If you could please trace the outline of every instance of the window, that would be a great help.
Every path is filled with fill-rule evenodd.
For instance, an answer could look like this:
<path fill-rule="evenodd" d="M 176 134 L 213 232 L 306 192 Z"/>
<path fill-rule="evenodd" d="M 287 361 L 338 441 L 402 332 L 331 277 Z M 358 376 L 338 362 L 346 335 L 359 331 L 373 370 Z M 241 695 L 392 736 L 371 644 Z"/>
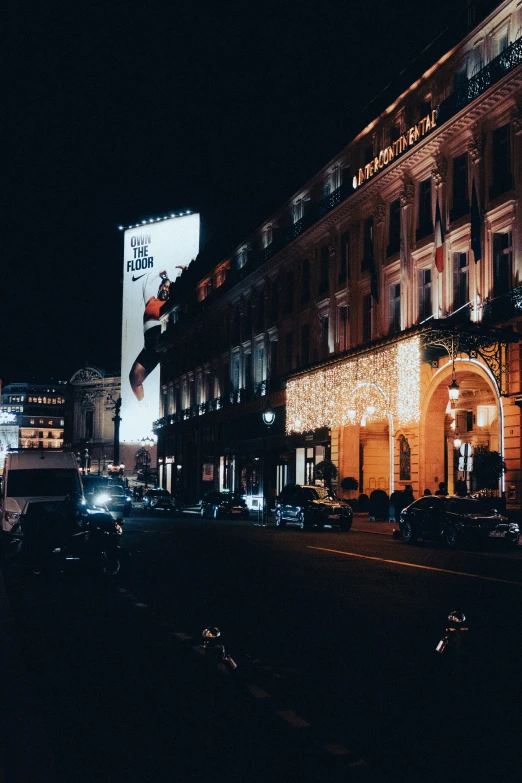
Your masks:
<path fill-rule="evenodd" d="M 453 254 L 453 311 L 457 310 L 469 303 L 469 277 L 468 252 L 458 252 Z"/>
<path fill-rule="evenodd" d="M 399 251 L 400 247 L 400 230 L 401 210 L 400 199 L 397 199 L 390 203 L 389 214 L 389 243 L 387 249 L 387 257 Z"/>
<path fill-rule="evenodd" d="M 372 339 L 372 299 L 371 294 L 368 294 L 363 297 L 362 306 L 363 304 L 362 321 L 362 339 L 363 343 L 367 342 Z"/>
<path fill-rule="evenodd" d="M 492 44 L 492 57 L 494 58 L 500 55 L 504 50 L 508 48 L 509 43 L 508 34 L 508 30 L 507 26 L 496 32 L 493 37 Z"/>
<path fill-rule="evenodd" d="M 239 269 L 243 267 L 247 262 L 247 252 L 248 252 L 246 247 L 245 247 L 240 250 L 239 251 L 237 257 L 237 268 Z"/>
<path fill-rule="evenodd" d="M 364 156 L 364 163 L 366 164 L 370 163 L 373 159 L 374 157 L 373 144 L 369 144 L 365 149 Z"/>
<path fill-rule="evenodd" d="M 329 289 L 329 250 L 327 246 L 321 247 L 320 260 L 320 270 L 319 293 L 326 293 Z"/>
<path fill-rule="evenodd" d="M 292 270 L 288 270 L 286 275 L 285 292 L 285 300 L 284 309 L 285 313 L 289 313 L 293 311 L 294 301 L 294 275 Z"/>
<path fill-rule="evenodd" d="M 252 381 L 252 354 L 249 350 L 245 355 L 244 362 L 245 371 L 244 384 L 245 389 L 248 389 Z"/>
<path fill-rule="evenodd" d="M 301 364 L 304 365 L 308 364 L 310 359 L 310 329 L 309 324 L 304 324 L 301 329 Z"/>
<path fill-rule="evenodd" d="M 291 370 L 293 367 L 293 333 L 288 333 L 285 337 L 285 365 L 287 370 Z"/>
<path fill-rule="evenodd" d="M 270 340 L 270 376 L 273 378 L 278 375 L 278 340 Z"/>
<path fill-rule="evenodd" d="M 308 258 L 305 258 L 302 263 L 302 286 L 301 301 L 303 304 L 309 302 L 310 298 L 310 262 Z"/>
<path fill-rule="evenodd" d="M 495 297 L 500 296 L 510 291 L 512 287 L 512 232 L 510 230 L 503 233 L 497 233 L 493 234 L 493 294 Z"/>
<path fill-rule="evenodd" d="M 454 88 L 456 92 L 463 87 L 467 81 L 467 64 L 466 62 L 455 72 L 454 79 Z"/>
<path fill-rule="evenodd" d="M 389 329 L 390 333 L 395 333 L 399 332 L 401 327 L 400 306 L 400 283 L 395 283 L 389 286 Z"/>
<path fill-rule="evenodd" d="M 431 186 L 431 177 L 419 183 L 418 196 L 418 220 L 417 239 L 423 238 L 433 232 L 432 211 Z"/>
<path fill-rule="evenodd" d="M 426 269 L 422 269 L 418 271 L 418 294 L 419 322 L 421 323 L 431 316 L 433 315 L 432 304 L 432 277 L 431 268 Z"/>
<path fill-rule="evenodd" d="M 399 120 L 397 123 L 390 128 L 390 143 L 392 144 L 396 141 L 398 140 L 401 135 L 401 125 Z"/>
<path fill-rule="evenodd" d="M 295 203 L 293 204 L 292 209 L 292 220 L 293 224 L 297 223 L 303 216 L 304 212 L 304 204 L 302 199 L 297 199 Z"/>
<path fill-rule="evenodd" d="M 271 285 L 270 310 L 270 321 L 272 325 L 277 322 L 279 311 L 279 284 L 278 280 L 274 280 Z"/>
<path fill-rule="evenodd" d="M 508 124 L 494 130 L 492 134 L 492 158 L 493 180 L 490 189 L 490 199 L 498 196 L 511 189 L 512 185 L 511 174 L 510 126 Z"/>
<path fill-rule="evenodd" d="M 349 347 L 349 336 L 348 332 L 349 326 L 349 309 L 347 305 L 340 305 L 338 309 L 338 333 L 339 351 L 346 351 Z"/>
<path fill-rule="evenodd" d="M 361 271 L 365 271 L 373 268 L 374 262 L 374 251 L 373 247 L 374 237 L 374 226 L 373 217 L 367 218 L 364 223 L 363 250 L 363 256 L 361 268 Z"/>
<path fill-rule="evenodd" d="M 240 388 L 240 356 L 236 355 L 232 358 L 231 367 L 231 377 L 232 388 L 235 392 Z"/>
<path fill-rule="evenodd" d="M 273 241 L 273 227 L 270 225 L 264 229 L 262 236 L 262 248 L 264 249 L 271 245 Z"/>
<path fill-rule="evenodd" d="M 260 343 L 261 344 L 256 345 L 255 352 L 255 365 L 254 369 L 255 375 L 255 382 L 260 382 L 265 380 L 265 367 L 264 356 L 265 358 L 264 344 Z"/>
<path fill-rule="evenodd" d="M 469 212 L 468 177 L 468 159 L 467 152 L 453 159 L 453 205 L 451 210 L 450 219 L 455 220 Z"/>
<path fill-rule="evenodd" d="M 322 357 L 326 357 L 329 353 L 329 317 L 326 315 L 321 317 L 320 322 L 320 349 Z"/>
<path fill-rule="evenodd" d="M 85 410 L 85 438 L 89 439 L 93 438 L 94 428 L 94 410 Z"/>
<path fill-rule="evenodd" d="M 339 273 L 339 283 L 343 283 L 350 278 L 350 236 L 349 232 L 344 232 L 341 237 L 341 251 Z"/>

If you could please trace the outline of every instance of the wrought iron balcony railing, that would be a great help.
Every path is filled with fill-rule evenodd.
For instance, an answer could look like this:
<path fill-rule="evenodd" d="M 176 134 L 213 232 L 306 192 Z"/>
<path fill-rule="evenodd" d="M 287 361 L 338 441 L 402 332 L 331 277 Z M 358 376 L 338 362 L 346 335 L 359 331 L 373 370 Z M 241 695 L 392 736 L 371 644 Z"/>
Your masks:
<path fill-rule="evenodd" d="M 522 286 L 520 286 L 504 294 L 485 301 L 482 310 L 482 319 L 483 323 L 494 325 L 505 322 L 511 319 L 522 315 Z"/>

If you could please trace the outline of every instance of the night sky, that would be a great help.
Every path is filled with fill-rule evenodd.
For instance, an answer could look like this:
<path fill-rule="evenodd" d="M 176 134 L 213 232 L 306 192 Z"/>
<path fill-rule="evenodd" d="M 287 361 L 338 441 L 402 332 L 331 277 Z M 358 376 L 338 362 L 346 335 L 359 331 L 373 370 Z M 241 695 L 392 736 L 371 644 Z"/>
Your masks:
<path fill-rule="evenodd" d="M 210 241 L 224 250 L 231 249 L 344 146 L 369 118 L 383 96 L 364 108 L 391 82 L 390 102 L 396 95 L 400 71 L 451 23 L 456 8 L 465 6 L 465 0 L 309 2 L 148 2 L 93 0 L 77 4 L 11 2 L 7 16 L 8 100 L 3 124 L 7 132 L 3 233 L 1 378 L 5 382 L 38 378 L 66 379 L 85 362 L 119 372 L 123 235 L 117 227 L 185 208 L 202 213 L 202 245 Z"/>

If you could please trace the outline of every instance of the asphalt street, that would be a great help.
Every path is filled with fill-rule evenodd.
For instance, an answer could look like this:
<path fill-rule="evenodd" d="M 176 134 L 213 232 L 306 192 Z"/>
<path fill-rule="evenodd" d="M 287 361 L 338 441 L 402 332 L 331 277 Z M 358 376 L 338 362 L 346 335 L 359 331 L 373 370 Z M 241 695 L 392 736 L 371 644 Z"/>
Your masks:
<path fill-rule="evenodd" d="M 14 570 L 4 576 L 20 644 L 21 658 L 37 713 L 45 728 L 59 783 L 166 780 L 317 781 L 519 780 L 520 765 L 520 674 L 522 551 L 508 552 L 499 546 L 478 551 L 450 551 L 434 544 L 407 545 L 390 537 L 388 525 L 376 526 L 373 532 L 301 531 L 239 522 L 142 516 L 136 510 L 125 523 L 124 544 L 129 555 L 113 585 L 67 574 L 58 582 Z M 466 614 L 465 632 L 449 632 L 450 645 L 442 655 L 435 651 L 454 609 Z M 218 648 L 212 655 L 202 647 L 202 630 L 217 625 L 225 650 L 237 664 L 236 670 Z"/>

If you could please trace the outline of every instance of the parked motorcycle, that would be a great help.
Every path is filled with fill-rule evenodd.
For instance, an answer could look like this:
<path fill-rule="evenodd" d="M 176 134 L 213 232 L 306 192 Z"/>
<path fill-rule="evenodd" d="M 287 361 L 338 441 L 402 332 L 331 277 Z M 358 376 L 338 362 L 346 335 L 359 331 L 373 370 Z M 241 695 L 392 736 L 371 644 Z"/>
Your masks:
<path fill-rule="evenodd" d="M 90 508 L 81 496 L 69 496 L 63 501 L 34 501 L 28 504 L 20 520 L 20 534 L 16 554 L 11 558 L 12 562 L 29 565 L 36 574 L 45 571 L 62 572 L 76 565 L 89 572 L 106 576 L 115 576 L 120 569 L 121 557 L 120 539 L 122 532 L 123 519 L 114 519 L 109 512 L 100 508 Z"/>

